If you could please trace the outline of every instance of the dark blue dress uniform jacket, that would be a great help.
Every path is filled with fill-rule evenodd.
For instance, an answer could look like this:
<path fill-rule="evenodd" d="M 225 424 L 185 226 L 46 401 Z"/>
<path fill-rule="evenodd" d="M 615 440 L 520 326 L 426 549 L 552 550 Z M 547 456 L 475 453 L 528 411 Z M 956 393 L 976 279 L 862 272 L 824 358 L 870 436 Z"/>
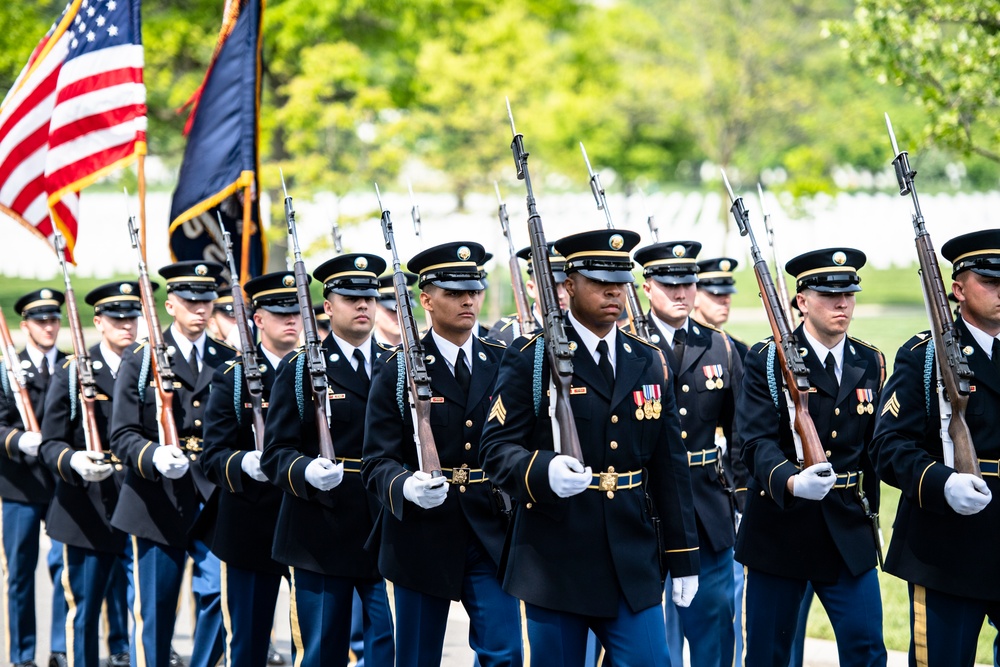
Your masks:
<path fill-rule="evenodd" d="M 786 490 L 786 482 L 798 469 L 776 354 L 773 369 L 778 389 L 779 407 L 775 407 L 769 388 L 766 367 L 772 340 L 755 343 L 745 358 L 743 388 L 737 402 L 737 426 L 742 443 L 741 456 L 751 475 L 743 521 L 737 540 L 735 560 L 755 569 L 779 576 L 833 583 L 844 565 L 854 577 L 876 566 L 875 539 L 855 488 L 832 489 L 821 502 L 796 498 Z M 885 375 L 884 356 L 864 341 L 848 337 L 844 347 L 843 373 L 839 389 L 835 387 L 826 372 L 823 359 L 818 359 L 808 344 L 802 348 L 813 391 L 808 394 L 809 412 L 834 473 L 863 472 L 864 487 L 872 512 L 878 512 L 878 483 L 868 456 L 867 446 L 873 433 L 877 403 Z M 858 414 L 858 388 L 872 391 L 872 413 Z M 800 342 L 805 341 L 801 324 L 794 333 Z"/>
<path fill-rule="evenodd" d="M 617 615 L 621 596 L 635 612 L 661 603 L 663 592 L 659 559 L 663 555 L 668 571 L 674 578 L 699 573 L 698 539 L 686 453 L 682 443 L 672 385 L 655 347 L 620 331 L 616 338 L 616 375 L 613 394 L 571 325 L 567 327 L 570 339 L 577 344 L 571 402 L 584 459 L 596 475 L 612 466 L 617 473 L 643 471 L 643 486 L 615 491 L 610 499 L 607 492 L 590 489 L 565 500 L 555 495 L 548 484 L 548 465 L 555 456 L 546 393 L 549 381 L 548 362 L 542 363 L 540 408 L 535 412 L 533 384 L 535 349 L 542 337 L 520 338 L 508 349 L 500 369 L 489 420 L 483 432 L 481 459 L 487 474 L 517 502 L 502 569 L 505 590 L 517 598 L 541 607 L 590 616 L 611 617 Z M 632 391 L 641 391 L 646 384 L 661 387 L 662 407 L 660 419 L 636 419 Z M 647 490 L 664 526 L 664 554 L 660 554 L 646 498 Z"/>
<path fill-rule="evenodd" d="M 201 503 L 209 500 L 215 487 L 207 479 L 198 464 L 203 423 L 212 377 L 216 368 L 235 357 L 235 350 L 209 337 L 205 344 L 203 362 L 197 378 L 193 377 L 186 360 L 176 355 L 170 363 L 175 375 L 172 405 L 181 445 L 191 462 L 189 469 L 180 479 L 172 480 L 161 476 L 153 464 L 153 451 L 159 440 L 154 379 L 148 364 L 142 362 L 148 341 L 130 346 L 124 353 L 114 391 L 114 408 L 111 426 L 111 450 L 127 467 L 126 477 L 111 524 L 129 534 L 175 548 L 188 548 Z M 143 395 L 140 401 L 139 380 L 143 365 L 147 376 Z M 169 329 L 163 334 L 166 345 L 174 346 L 173 332 Z"/>
<path fill-rule="evenodd" d="M 490 482 L 467 484 L 464 493 L 458 484 L 452 484 L 444 504 L 426 511 L 403 498 L 403 481 L 419 468 L 410 409 L 404 394 L 402 415 L 397 399 L 397 380 L 400 357 L 399 353 L 391 356 L 376 374 L 366 421 L 363 474 L 367 488 L 381 501 L 379 569 L 383 576 L 394 583 L 428 595 L 460 600 L 469 540 L 477 539 L 496 565 L 500 562 L 507 520 L 499 510 Z M 475 338 L 473 342 L 471 384 L 468 395 L 463 393 L 429 333 L 422 340 L 433 392 L 430 421 L 442 468 L 478 468 L 480 438 L 489 407 L 503 346 Z"/>
<path fill-rule="evenodd" d="M 53 496 L 55 481 L 51 473 L 38 458 L 24 455 L 16 446 L 24 429 L 11 388 L 7 387 L 7 380 L 4 376 L 3 383 L 4 391 L 0 391 L 0 442 L 4 443 L 0 455 L 0 498 L 25 503 L 48 503 Z M 39 425 L 44 417 L 44 402 L 48 384 L 44 378 L 38 374 L 26 350 L 19 353 L 19 362 L 25 370 L 29 395 Z M 64 359 L 66 355 L 59 351 L 56 358 L 58 366 Z M 0 362 L 0 370 L 6 377 L 6 370 Z"/>
<path fill-rule="evenodd" d="M 56 369 L 49 386 L 41 426 L 43 440 L 39 456 L 57 478 L 55 494 L 46 517 L 46 531 L 52 538 L 70 545 L 108 553 L 122 554 L 127 536 L 110 525 L 125 474 L 121 464 L 113 460 L 108 448 L 108 434 L 112 411 L 112 399 L 115 380 L 98 344 L 89 349 L 97 391 L 95 409 L 98 433 L 105 453 L 105 461 L 116 466 L 112 475 L 98 483 L 86 482 L 69 466 L 73 452 L 87 449 L 83 426 L 79 379 L 74 381 L 71 396 L 70 376 L 77 363 L 72 357 Z"/>
<path fill-rule="evenodd" d="M 944 499 L 944 484 L 954 469 L 944 465 L 940 435 L 940 412 L 936 391 L 937 363 L 932 354 L 928 363 L 929 334 L 925 332 L 910 339 L 898 350 L 893 373 L 884 390 L 871 451 L 872 458 L 883 481 L 902 490 L 884 570 L 909 582 L 960 597 L 993 601 L 1000 601 L 1000 570 L 997 566 L 997 555 L 1000 551 L 1000 479 L 995 475 L 982 475 L 994 497 L 984 509 L 971 517 L 956 514 Z M 1000 375 L 959 317 L 957 327 L 974 377 L 965 415 L 979 460 L 1000 460 L 1000 409 Z"/>
<path fill-rule="evenodd" d="M 332 337 L 328 336 L 321 345 L 327 362 L 330 431 L 337 460 L 346 459 L 343 483 L 328 491 L 320 491 L 305 481 L 305 469 L 312 459 L 319 456 L 318 434 L 307 366 L 303 371 L 301 386 L 305 395 L 296 396 L 296 366 L 303 351 L 292 352 L 282 363 L 272 390 L 265 431 L 265 450 L 261 461 L 263 472 L 284 492 L 273 540 L 273 558 L 280 563 L 325 575 L 363 579 L 378 579 L 376 555 L 365 551 L 364 546 L 372 530 L 378 509 L 377 501 L 367 493 L 357 472 L 346 472 L 347 467 L 359 468 L 369 390 L 360 385 L 355 371 Z M 373 375 L 389 352 L 371 339 L 371 357 Z M 298 411 L 301 399 L 303 412 Z"/>
<path fill-rule="evenodd" d="M 204 447 L 200 462 L 205 475 L 221 489 L 217 494 L 212 526 L 208 527 L 206 541 L 209 547 L 221 560 L 241 569 L 277 574 L 287 574 L 287 568 L 271 559 L 272 546 L 282 497 L 282 491 L 268 482 L 258 482 L 245 475 L 242 469 L 242 461 L 247 452 L 254 450 L 253 415 L 243 367 L 243 360 L 241 356 L 221 366 L 215 372 L 205 414 Z M 258 351 L 263 389 L 263 415 L 267 414 L 272 386 L 275 381 L 275 371 L 259 345 Z M 240 378 L 240 394 L 237 406 L 234 389 L 237 374 Z"/>
<path fill-rule="evenodd" d="M 723 333 L 691 319 L 681 362 L 677 363 L 672 350 L 663 339 L 657 343 L 674 372 L 673 385 L 679 416 L 682 439 L 689 453 L 716 449 L 715 438 L 716 428 L 722 428 L 727 440 L 727 446 L 722 463 L 725 476 L 725 487 L 720 479 L 715 463 L 690 467 L 692 489 L 701 546 L 716 553 L 734 546 L 736 535 L 734 524 L 735 489 L 746 487 L 746 469 L 735 452 L 733 427 L 736 399 L 742 380 L 742 361 L 736 348 Z M 721 388 L 707 388 L 704 366 L 721 366 Z M 733 491 L 727 493 L 726 486 Z"/>

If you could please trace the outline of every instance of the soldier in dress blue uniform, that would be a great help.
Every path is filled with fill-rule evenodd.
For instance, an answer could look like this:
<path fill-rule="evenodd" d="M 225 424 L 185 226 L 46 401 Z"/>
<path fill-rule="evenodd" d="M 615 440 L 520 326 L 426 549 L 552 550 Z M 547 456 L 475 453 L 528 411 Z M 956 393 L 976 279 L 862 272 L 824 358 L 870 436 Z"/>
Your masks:
<path fill-rule="evenodd" d="M 542 316 L 537 301 L 537 288 L 533 276 L 534 269 L 531 259 L 531 249 L 529 245 L 516 253 L 517 257 L 526 261 L 526 267 L 528 278 L 525 282 L 525 287 L 529 297 L 532 301 L 531 314 L 534 320 L 534 324 L 529 331 L 520 331 L 516 314 L 504 317 L 497 321 L 489 331 L 486 336 L 509 346 L 514 339 L 520 336 L 533 334 L 542 328 Z M 565 259 L 554 250 L 554 243 L 549 242 L 548 246 L 549 250 L 549 261 L 561 309 L 566 310 L 568 298 L 564 285 L 566 278 L 564 269 Z"/>
<path fill-rule="evenodd" d="M 128 468 L 111 525 L 132 535 L 133 627 L 132 655 L 138 664 L 159 667 L 168 666 L 179 592 L 187 555 L 194 560 L 192 584 L 197 616 L 190 667 L 213 667 L 223 653 L 220 568 L 219 560 L 197 536 L 195 527 L 202 505 L 209 502 L 215 489 L 199 466 L 205 410 L 214 371 L 236 355 L 234 349 L 207 336 L 205 331 L 223 267 L 213 262 L 185 261 L 163 267 L 159 272 L 167 284 L 166 309 L 173 321 L 163 334 L 164 343 L 173 350 L 171 365 L 174 375 L 172 405 L 181 447 L 163 446 L 159 441 L 155 384 L 151 372 L 151 352 L 148 340 L 125 350 L 114 390 L 114 408 L 111 425 L 111 450 Z"/>
<path fill-rule="evenodd" d="M 747 567 L 745 595 L 746 665 L 787 665 L 798 612 L 807 585 L 810 581 L 834 626 L 841 665 L 885 665 L 887 657 L 882 637 L 882 611 L 876 567 L 877 534 L 864 502 L 874 514 L 878 512 L 878 482 L 866 451 L 874 429 L 874 411 L 884 379 L 884 357 L 876 348 L 847 335 L 861 281 L 857 272 L 867 260 L 863 252 L 848 248 L 830 248 L 806 253 L 787 262 L 786 271 L 796 279 L 796 303 L 804 322 L 794 331 L 812 386 L 808 398 L 809 412 L 828 460 L 800 469 L 774 344 L 770 338 L 753 346 L 745 359 L 743 386 L 737 401 L 737 427 L 742 444 L 741 455 L 751 474 L 742 524 L 737 538 L 736 559 Z"/>
<path fill-rule="evenodd" d="M 700 563 L 698 594 L 687 608 L 668 601 L 665 610 L 667 638 L 671 656 L 681 656 L 685 637 L 689 641 L 692 664 L 732 667 L 735 653 L 735 592 L 733 547 L 735 543 L 736 488 L 745 488 L 746 470 L 732 449 L 735 404 L 742 377 L 742 359 L 728 335 L 690 316 L 702 281 L 696 260 L 702 244 L 691 241 L 660 242 L 637 250 L 634 259 L 643 266 L 644 290 L 651 303 L 650 319 L 658 333 L 653 337 L 671 366 L 682 437 L 686 448 L 698 528 Z M 667 577 L 667 593 L 671 591 L 671 577 Z"/>
<path fill-rule="evenodd" d="M 257 451 L 255 436 L 263 439 L 264 433 L 255 433 L 244 359 L 239 357 L 218 368 L 213 379 L 205 415 L 204 446 L 201 463 L 207 477 L 219 487 L 216 512 L 207 542 L 212 552 L 221 560 L 222 606 L 225 623 L 225 665 L 262 666 L 267 664 L 269 637 L 282 576 L 288 576 L 288 567 L 270 558 L 282 496 L 281 490 L 270 484 L 260 467 L 261 452 Z M 285 357 L 298 345 L 302 324 L 293 272 L 284 271 L 263 275 L 248 281 L 244 287 L 254 323 L 261 336 L 257 351 L 262 388 L 262 413 L 266 415 L 276 373 Z"/>
<path fill-rule="evenodd" d="M 47 393 L 42 428 L 43 441 L 39 456 L 56 476 L 55 495 L 46 518 L 46 530 L 50 537 L 63 543 L 64 579 L 69 585 L 65 592 L 71 613 L 68 624 L 67 655 L 69 665 L 97 665 L 99 660 L 99 639 L 103 601 L 107 598 L 110 624 L 109 641 L 109 666 L 120 667 L 129 664 L 125 575 L 126 534 L 110 525 L 125 474 L 122 466 L 107 450 L 114 384 L 123 353 L 135 340 L 138 318 L 141 314 L 138 283 L 117 281 L 100 286 L 86 295 L 86 302 L 94 308 L 94 325 L 101 335 L 101 341 L 88 350 L 96 385 L 95 413 L 98 439 L 105 453 L 89 452 L 83 424 L 77 359 L 69 358 L 57 368 Z"/>
<path fill-rule="evenodd" d="M 496 492 L 478 464 L 479 443 L 503 346 L 473 335 L 482 287 L 483 246 L 470 242 L 454 242 L 427 249 L 409 260 L 408 267 L 418 274 L 421 306 L 432 314 L 433 328 L 421 339 L 433 394 L 430 421 L 445 481 L 420 470 L 406 393 L 400 353 L 388 357 L 376 375 L 367 415 L 362 476 L 368 488 L 381 502 L 379 568 L 384 577 L 392 583 L 398 666 L 438 665 L 441 659 L 450 601 L 461 600 L 470 616 L 470 644 L 482 667 L 522 665 L 518 601 L 501 589 L 497 575 L 507 522 Z"/>
<path fill-rule="evenodd" d="M 365 417 L 372 374 L 388 351 L 372 339 L 378 273 L 385 269 L 385 261 L 374 254 L 354 253 L 341 255 L 320 265 L 312 274 L 323 285 L 324 307 L 330 318 L 331 332 L 322 343 L 328 386 L 327 412 L 330 425 L 316 424 L 305 352 L 301 350 L 286 357 L 272 390 L 261 469 L 283 492 L 272 551 L 273 559 L 291 567 L 291 615 L 294 664 L 307 667 L 347 663 L 353 594 L 357 590 L 363 605 L 365 656 L 370 665 L 393 665 L 394 656 L 392 624 L 384 583 L 378 572 L 375 554 L 364 550 L 377 514 L 377 501 L 366 493 L 360 474 Z M 337 457 L 336 463 L 319 455 L 318 428 L 328 428 Z"/>
<path fill-rule="evenodd" d="M 640 239 L 634 232 L 603 230 L 572 235 L 556 242 L 555 247 L 566 259 L 567 331 L 574 354 L 571 404 L 584 461 L 555 452 L 547 391 L 549 368 L 542 346 L 548 344 L 543 334 L 516 339 L 505 354 L 493 395 L 480 457 L 486 474 L 513 497 L 515 511 L 501 570 L 505 590 L 523 601 L 527 625 L 525 653 L 532 665 L 581 665 L 584 658 L 588 628 L 592 629 L 617 665 L 671 665 L 663 627 L 661 566 L 674 577 L 674 600 L 688 605 L 697 590 L 699 562 L 698 540 L 687 457 L 680 431 L 669 368 L 656 348 L 614 326 L 625 307 L 622 284 L 633 280 L 629 252 Z M 656 523 L 662 523 L 662 544 L 657 538 Z"/>
<path fill-rule="evenodd" d="M 4 580 L 6 632 L 9 660 L 15 664 L 33 665 L 36 639 L 35 618 L 35 571 L 38 559 L 40 525 L 53 494 L 55 483 L 51 473 L 37 458 L 42 434 L 26 430 L 17 408 L 6 370 L 1 368 L 0 381 L 3 385 L 0 395 L 0 433 L 4 446 L 0 455 L 0 497 L 3 558 L 0 563 Z M 66 356 L 55 347 L 61 321 L 61 308 L 65 297 L 60 291 L 44 288 L 22 296 L 15 304 L 15 311 L 23 318 L 20 325 L 27 338 L 26 347 L 15 361 L 24 375 L 35 415 L 40 425 L 44 412 L 44 397 L 52 374 Z M 55 661 L 65 658 L 65 635 L 66 605 L 61 582 L 61 545 L 53 543 L 47 560 L 53 581 L 51 650 Z"/>
<path fill-rule="evenodd" d="M 721 330 L 729 319 L 732 297 L 737 291 L 733 274 L 738 265 L 738 260 L 726 257 L 697 260 L 698 276 L 697 290 L 692 315 L 696 320 Z M 726 332 L 732 341 L 741 360 L 745 357 L 749 347 L 745 342 Z"/>
<path fill-rule="evenodd" d="M 897 351 L 893 374 L 883 390 L 875 432 L 870 448 L 872 458 L 883 481 L 902 490 L 884 570 L 908 581 L 911 635 L 909 665 L 949 666 L 974 664 L 979 634 L 986 616 L 995 626 L 1000 620 L 1000 575 L 994 558 L 1000 546 L 1000 503 L 991 499 L 1000 489 L 998 474 L 1000 411 L 1000 269 L 1000 229 L 989 229 L 959 236 L 942 245 L 941 254 L 953 265 L 951 291 L 961 305 L 956 324 L 958 337 L 973 376 L 965 414 L 983 478 L 954 470 L 952 446 L 943 447 L 940 432 L 947 429 L 940 419 L 937 354 L 929 331 L 916 334 Z"/>

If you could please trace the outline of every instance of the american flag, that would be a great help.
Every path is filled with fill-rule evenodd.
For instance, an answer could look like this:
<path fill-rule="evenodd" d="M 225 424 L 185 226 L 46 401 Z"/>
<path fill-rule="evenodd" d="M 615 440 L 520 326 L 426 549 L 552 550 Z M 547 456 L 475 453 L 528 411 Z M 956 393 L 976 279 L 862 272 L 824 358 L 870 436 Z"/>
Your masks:
<path fill-rule="evenodd" d="M 0 209 L 47 241 L 58 229 L 65 236 L 70 254 L 76 243 L 80 190 L 113 170 L 131 163 L 146 150 L 146 112 L 139 0 L 72 0 L 35 50 L 0 106 Z"/>

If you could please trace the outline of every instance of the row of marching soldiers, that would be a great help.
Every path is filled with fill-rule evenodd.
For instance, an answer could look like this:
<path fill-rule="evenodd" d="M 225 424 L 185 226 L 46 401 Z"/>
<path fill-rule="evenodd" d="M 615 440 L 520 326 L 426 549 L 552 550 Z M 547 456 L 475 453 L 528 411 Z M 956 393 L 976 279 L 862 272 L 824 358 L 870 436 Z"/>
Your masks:
<path fill-rule="evenodd" d="M 432 326 L 421 339 L 433 394 L 431 425 L 443 476 L 420 471 L 397 327 L 389 311 L 384 342 L 374 338 L 385 260 L 368 253 L 343 254 L 320 265 L 312 277 L 321 284 L 331 333 L 323 340 L 329 424 L 319 426 L 311 402 L 294 274 L 279 271 L 249 281 L 244 287 L 259 340 L 266 420 L 263 452 L 256 450 L 244 368 L 234 349 L 206 335 L 223 267 L 209 262 L 181 262 L 163 268 L 179 447 L 161 445 L 148 343 L 134 341 L 139 310 L 139 285 L 113 282 L 86 295 L 102 340 L 89 350 L 98 386 L 98 431 L 111 450 L 104 456 L 86 451 L 73 358 L 65 358 L 55 347 L 63 296 L 54 290 L 37 290 L 16 304 L 29 345 L 16 362 L 25 370 L 41 433 L 24 430 L 6 374 L 0 404 L 3 569 L 9 661 L 34 664 L 34 593 L 32 585 L 42 518 L 55 547 L 56 595 L 64 595 L 64 646 L 53 632 L 54 657 L 71 665 L 99 665 L 99 619 L 104 598 L 126 585 L 133 624 L 127 643 L 120 611 L 111 664 L 168 666 L 184 564 L 191 558 L 197 617 L 191 665 L 264 665 L 281 577 L 289 578 L 293 660 L 296 665 L 347 664 L 357 597 L 363 646 L 358 655 L 369 665 L 440 665 L 450 601 L 461 600 L 470 617 L 469 643 L 480 665 L 592 665 L 599 649 L 611 665 L 677 665 L 686 639 L 693 665 L 788 665 L 805 591 L 814 589 L 835 626 L 842 665 L 886 664 L 877 564 L 878 479 L 902 489 L 896 526 L 884 569 L 909 581 L 912 664 L 972 665 L 978 631 L 985 615 L 998 619 L 997 508 L 989 503 L 998 479 L 995 425 L 1000 388 L 1000 230 L 954 238 L 942 248 L 952 265 L 959 329 L 976 380 L 967 413 L 986 482 L 944 464 L 933 399 L 934 359 L 925 333 L 900 348 L 895 373 L 885 386 L 885 359 L 877 349 L 848 335 L 865 254 L 850 248 L 812 250 L 787 264 L 802 322 L 795 331 L 814 389 L 808 405 L 829 462 L 799 468 L 772 340 L 748 348 L 719 329 L 728 315 L 734 259 L 698 262 L 699 242 L 656 243 L 633 253 L 643 270 L 653 332 L 648 341 L 619 328 L 633 251 L 638 234 L 613 230 L 580 233 L 556 241 L 549 250 L 560 303 L 574 355 L 571 403 L 584 461 L 560 453 L 553 440 L 542 317 L 536 304 L 537 331 L 518 332 L 509 317 L 496 324 L 489 337 L 477 321 L 484 291 L 486 251 L 476 242 L 452 242 L 420 252 L 407 263 Z M 319 457 L 318 428 L 330 428 L 336 459 Z"/>

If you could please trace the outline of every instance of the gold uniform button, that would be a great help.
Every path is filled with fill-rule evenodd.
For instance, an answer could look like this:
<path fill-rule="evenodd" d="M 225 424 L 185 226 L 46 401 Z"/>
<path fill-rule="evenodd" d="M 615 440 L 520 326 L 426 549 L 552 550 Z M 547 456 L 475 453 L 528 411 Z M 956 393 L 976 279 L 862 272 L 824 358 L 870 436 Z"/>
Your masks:
<path fill-rule="evenodd" d="M 465 450 L 471 450 L 472 446 L 471 443 L 465 443 Z"/>
<path fill-rule="evenodd" d="M 827 450 L 826 449 L 825 454 L 827 457 L 832 456 L 832 454 L 831 450 Z"/>
<path fill-rule="evenodd" d="M 614 466 L 609 466 L 608 471 L 610 473 L 614 473 L 615 471 L 615 470 Z"/>
<path fill-rule="evenodd" d="M 121 464 L 116 464 L 115 466 L 115 470 L 120 471 L 124 468 L 123 467 Z"/>
<path fill-rule="evenodd" d="M 687 433 L 686 431 L 682 431 L 681 434 L 682 439 L 686 439 L 687 437 Z"/>
<path fill-rule="evenodd" d="M 465 426 L 470 428 L 473 426 L 473 422 L 472 420 L 468 420 L 465 422 Z"/>
<path fill-rule="evenodd" d="M 192 406 L 196 408 L 199 407 L 200 407 L 200 401 L 196 400 L 195 399 L 192 403 Z"/>
<path fill-rule="evenodd" d="M 765 491 L 761 490 L 763 491 L 760 491 L 760 495 L 761 497 L 765 497 Z"/>
<path fill-rule="evenodd" d="M 525 504 L 526 509 L 531 509 L 533 506 L 534 505 L 530 502 L 529 502 Z"/>
<path fill-rule="evenodd" d="M 607 498 L 609 499 L 613 499 L 615 494 L 614 493 L 614 492 L 609 490 L 608 492 L 607 490 Z"/>
<path fill-rule="evenodd" d="M 681 407 L 679 410 L 679 414 L 682 416 L 684 416 L 688 413 L 687 412 L 686 408 Z"/>
<path fill-rule="evenodd" d="M 202 420 L 199 419 L 195 419 L 194 422 L 194 426 L 197 427 L 201 427 L 202 425 Z"/>
<path fill-rule="evenodd" d="M 616 424 L 618 423 L 619 419 L 617 415 L 612 415 L 611 418 L 611 423 Z"/>
<path fill-rule="evenodd" d="M 836 438 L 837 436 L 837 431 L 833 430 L 831 434 L 831 438 Z"/>
<path fill-rule="evenodd" d="M 685 385 L 682 385 L 681 390 L 682 392 L 687 393 L 689 392 L 689 387 L 687 384 L 683 384 Z"/>
<path fill-rule="evenodd" d="M 461 493 L 465 493 L 466 491 L 466 487 L 465 485 L 461 485 L 459 488 L 459 489 Z"/>
<path fill-rule="evenodd" d="M 197 460 L 197 456 L 193 453 L 189 455 L 189 457 L 192 461 L 196 461 Z"/>
<path fill-rule="evenodd" d="M 616 450 L 618 448 L 618 444 L 617 441 L 611 441 L 610 443 L 610 447 L 612 450 Z"/>
<path fill-rule="evenodd" d="M 840 412 L 839 408 L 835 408 L 835 415 L 838 415 L 839 417 Z"/>

